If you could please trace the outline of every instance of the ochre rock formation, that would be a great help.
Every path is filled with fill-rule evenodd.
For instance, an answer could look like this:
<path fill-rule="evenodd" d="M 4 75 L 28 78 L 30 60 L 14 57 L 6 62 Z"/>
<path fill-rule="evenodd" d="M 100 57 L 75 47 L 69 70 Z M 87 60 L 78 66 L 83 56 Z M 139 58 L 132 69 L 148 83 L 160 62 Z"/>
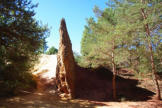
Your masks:
<path fill-rule="evenodd" d="M 58 89 L 58 91 L 62 94 L 66 94 L 64 95 L 60 95 L 65 97 L 66 96 L 70 98 L 77 98 L 93 100 L 101 101 L 105 101 L 112 100 L 112 95 L 113 91 L 112 86 L 112 81 L 113 73 L 109 70 L 103 67 L 99 67 L 95 69 L 89 68 L 83 68 L 78 66 L 75 62 L 73 53 L 72 49 L 72 45 L 69 36 L 66 26 L 65 20 L 63 19 L 61 20 L 60 31 L 60 42 L 59 49 L 57 57 L 56 78 L 56 82 Z M 137 95 L 138 96 L 140 96 L 138 98 L 141 102 L 141 100 L 147 100 L 145 99 L 149 97 L 154 94 L 153 93 L 149 91 L 136 87 L 137 83 L 138 83 L 137 80 L 130 79 L 126 79 L 119 76 L 116 76 L 116 80 L 117 86 L 116 84 L 117 91 L 117 95 L 120 99 L 123 95 L 124 96 L 129 99 L 133 99 L 137 100 Z M 145 93 L 145 96 L 138 94 L 140 93 L 141 94 Z"/>
<path fill-rule="evenodd" d="M 75 70 L 76 64 L 74 59 L 73 50 L 72 52 L 72 47 L 68 32 L 66 26 L 65 20 L 63 18 L 61 21 L 60 28 L 59 33 L 60 31 L 60 40 L 58 53 L 57 58 L 57 59 L 56 76 L 58 89 L 59 91 L 69 95 L 69 97 L 74 98 L 75 96 Z"/>

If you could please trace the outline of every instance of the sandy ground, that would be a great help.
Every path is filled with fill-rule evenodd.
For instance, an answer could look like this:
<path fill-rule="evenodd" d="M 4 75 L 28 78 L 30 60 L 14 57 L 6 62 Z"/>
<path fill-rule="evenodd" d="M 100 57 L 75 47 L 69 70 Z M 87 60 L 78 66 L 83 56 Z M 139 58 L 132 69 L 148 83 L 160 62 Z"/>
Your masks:
<path fill-rule="evenodd" d="M 102 102 L 85 100 L 75 99 L 76 100 L 61 99 L 58 95 L 56 91 L 56 89 L 54 85 L 53 80 L 55 76 L 56 69 L 57 59 L 56 55 L 42 55 L 40 58 L 40 62 L 35 66 L 34 73 L 32 73 L 38 77 L 37 81 L 38 85 L 38 89 L 34 92 L 29 93 L 31 92 L 24 91 L 25 95 L 17 96 L 6 98 L 0 98 L 0 108 L 162 108 L 162 101 L 153 101 L 153 100 L 142 102 L 129 102 L 131 101 L 125 102 Z"/>
<path fill-rule="evenodd" d="M 57 59 L 57 55 L 41 55 L 39 61 L 40 62 L 36 65 L 35 65 L 33 74 L 39 76 L 41 76 L 43 78 L 50 79 L 55 77 L 56 75 L 56 71 Z"/>

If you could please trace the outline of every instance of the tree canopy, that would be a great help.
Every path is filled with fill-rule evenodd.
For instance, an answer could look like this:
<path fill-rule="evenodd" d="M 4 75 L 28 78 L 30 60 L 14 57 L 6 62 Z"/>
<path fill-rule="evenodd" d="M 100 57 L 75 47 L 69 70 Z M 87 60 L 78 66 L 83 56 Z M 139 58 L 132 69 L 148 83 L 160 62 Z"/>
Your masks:
<path fill-rule="evenodd" d="M 58 49 L 57 49 L 53 46 L 45 53 L 49 55 L 57 54 L 58 53 Z"/>
<path fill-rule="evenodd" d="M 161 62 L 162 58 L 158 55 L 161 53 L 160 49 L 162 42 L 162 37 L 160 29 L 162 25 L 162 16 L 161 18 L 162 13 L 161 0 L 144 0 L 140 1 L 136 0 L 111 0 L 107 3 L 108 7 L 101 11 L 97 6 L 93 9 L 96 16 L 96 18 L 91 17 L 87 20 L 87 24 L 85 27 L 81 43 L 81 49 L 82 57 L 85 63 L 80 63 L 84 66 L 89 67 L 94 67 L 102 65 L 112 69 L 116 73 L 116 68 L 120 68 L 124 67 L 132 69 L 141 76 L 141 74 L 145 75 L 151 72 L 154 77 L 156 77 L 156 73 L 161 72 L 158 67 L 162 68 Z M 155 78 L 154 81 L 157 82 Z"/>
<path fill-rule="evenodd" d="M 34 18 L 35 13 L 34 10 L 38 5 L 31 2 L 31 0 L 1 0 L 0 3 L 0 80 L 4 81 L 4 83 L 0 85 L 5 87 L 0 87 L 1 88 L 5 88 L 7 87 L 11 89 L 16 88 L 19 84 L 21 85 L 24 81 L 24 83 L 28 83 L 33 79 L 27 73 L 30 67 L 32 62 L 36 56 L 38 54 L 39 54 L 47 36 L 49 35 L 49 31 L 48 27 L 43 25 L 38 21 Z"/>

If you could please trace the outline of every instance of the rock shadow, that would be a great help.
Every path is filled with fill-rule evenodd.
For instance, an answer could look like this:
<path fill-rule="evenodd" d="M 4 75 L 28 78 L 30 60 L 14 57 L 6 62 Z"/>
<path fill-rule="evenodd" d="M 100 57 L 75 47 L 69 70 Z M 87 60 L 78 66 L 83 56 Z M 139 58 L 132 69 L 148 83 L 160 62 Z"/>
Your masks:
<path fill-rule="evenodd" d="M 84 68 L 78 67 L 77 71 L 76 80 L 76 88 L 77 94 L 76 92 L 76 97 L 82 99 L 86 99 L 94 101 L 113 101 L 112 94 L 113 94 L 112 85 L 112 81 L 113 73 L 109 70 L 103 67 L 99 67 L 95 69 L 89 68 Z M 125 100 L 134 101 L 145 101 L 151 99 L 151 95 L 152 97 L 154 94 L 154 93 L 148 90 L 143 88 L 137 87 L 138 81 L 139 80 L 130 79 L 126 79 L 119 76 L 117 76 L 116 79 L 117 99 L 118 97 L 119 101 Z"/>

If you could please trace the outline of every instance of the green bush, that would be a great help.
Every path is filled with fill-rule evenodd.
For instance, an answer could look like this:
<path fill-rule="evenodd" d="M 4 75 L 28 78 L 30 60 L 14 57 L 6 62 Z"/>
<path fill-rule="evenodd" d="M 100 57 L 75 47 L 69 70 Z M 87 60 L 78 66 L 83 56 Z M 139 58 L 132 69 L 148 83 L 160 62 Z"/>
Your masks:
<path fill-rule="evenodd" d="M 34 16 L 35 14 L 34 10 L 37 6 L 37 4 L 33 4 L 31 0 L 1 0 L 0 5 L 0 36 L 0 95 L 7 95 L 14 94 L 19 91 L 22 90 L 31 88 L 36 87 L 36 83 L 33 77 L 29 71 L 29 70 L 33 65 L 34 61 L 35 61 L 38 54 L 42 53 L 46 48 L 46 44 L 45 40 L 49 35 L 49 31 L 48 27 L 43 25 L 36 20 Z"/>
<path fill-rule="evenodd" d="M 20 57 L 16 56 L 13 58 L 9 58 L 12 60 L 8 60 L 8 62 L 3 68 L 2 70 L 1 68 L 0 75 L 0 96 L 4 96 L 16 94 L 21 90 L 25 90 L 32 89 L 36 88 L 36 81 L 34 79 L 32 74 L 28 71 L 30 67 L 28 59 L 25 58 L 27 57 Z M 15 54 L 11 55 L 14 56 L 14 55 Z M 22 60 L 19 60 L 20 59 Z"/>
<path fill-rule="evenodd" d="M 52 47 L 45 53 L 49 55 L 57 54 L 58 53 L 58 49 L 54 48 L 56 47 Z"/>

